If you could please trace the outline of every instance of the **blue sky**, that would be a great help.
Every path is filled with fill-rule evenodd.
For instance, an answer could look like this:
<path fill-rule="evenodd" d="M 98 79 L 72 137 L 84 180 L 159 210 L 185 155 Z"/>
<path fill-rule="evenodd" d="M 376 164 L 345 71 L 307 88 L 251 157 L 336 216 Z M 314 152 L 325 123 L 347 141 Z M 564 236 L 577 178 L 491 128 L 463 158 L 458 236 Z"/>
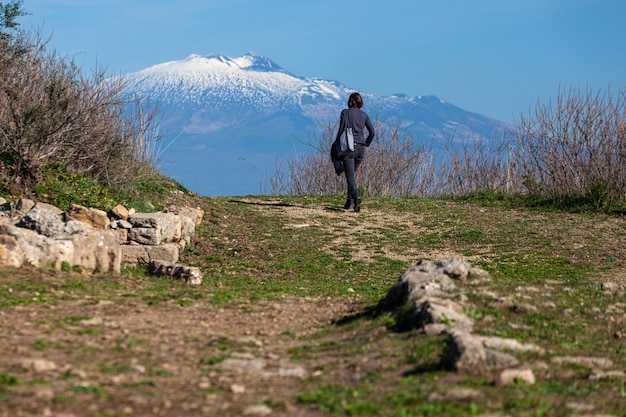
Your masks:
<path fill-rule="evenodd" d="M 44 36 L 52 36 L 51 45 L 58 53 L 71 55 L 86 71 L 100 65 L 113 75 L 132 72 L 163 62 L 181 59 L 191 54 L 219 53 L 235 57 L 250 52 L 264 55 L 295 75 L 336 80 L 355 90 L 381 94 L 435 95 L 466 110 L 513 122 L 539 100 L 546 101 L 557 94 L 558 88 L 626 89 L 626 0 L 234 0 L 25 0 L 22 9 L 32 14 L 19 20 L 23 28 L 41 30 Z"/>

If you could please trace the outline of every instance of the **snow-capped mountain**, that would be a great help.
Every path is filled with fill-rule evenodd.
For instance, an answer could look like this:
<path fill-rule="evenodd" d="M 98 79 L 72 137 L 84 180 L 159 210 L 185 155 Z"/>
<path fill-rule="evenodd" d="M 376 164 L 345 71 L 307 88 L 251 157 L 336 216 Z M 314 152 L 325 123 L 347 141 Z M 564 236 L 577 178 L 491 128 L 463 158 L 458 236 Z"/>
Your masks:
<path fill-rule="evenodd" d="M 326 125 L 335 123 L 352 90 L 337 82 L 316 78 L 304 78 L 291 74 L 266 57 L 252 54 L 232 59 L 222 55 L 192 55 L 182 60 L 162 63 L 125 76 L 129 93 L 160 109 L 161 126 L 164 137 L 161 147 L 161 171 L 202 195 L 235 195 L 258 194 L 267 175 L 274 172 L 276 159 L 284 159 L 307 149 L 304 144 L 311 136 L 323 133 Z M 454 132 L 458 135 L 470 131 L 487 135 L 497 122 L 484 116 L 465 111 L 433 96 L 409 97 L 405 95 L 382 96 L 361 91 L 365 104 L 364 109 L 373 120 L 377 117 L 379 126 L 386 125 L 394 128 L 399 125 L 418 140 L 430 140 Z"/>

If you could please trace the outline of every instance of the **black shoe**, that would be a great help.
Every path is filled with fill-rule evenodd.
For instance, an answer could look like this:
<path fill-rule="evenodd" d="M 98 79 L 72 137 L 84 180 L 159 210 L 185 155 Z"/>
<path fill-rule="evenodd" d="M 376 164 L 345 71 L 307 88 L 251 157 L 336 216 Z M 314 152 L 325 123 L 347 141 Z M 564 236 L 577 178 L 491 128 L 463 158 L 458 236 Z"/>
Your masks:
<path fill-rule="evenodd" d="M 348 210 L 352 208 L 353 204 L 353 200 L 349 198 L 348 198 L 345 203 L 343 207 L 346 210 Z"/>
<path fill-rule="evenodd" d="M 361 201 L 362 200 L 358 199 L 355 201 L 354 208 L 354 212 L 360 212 L 360 209 Z"/>

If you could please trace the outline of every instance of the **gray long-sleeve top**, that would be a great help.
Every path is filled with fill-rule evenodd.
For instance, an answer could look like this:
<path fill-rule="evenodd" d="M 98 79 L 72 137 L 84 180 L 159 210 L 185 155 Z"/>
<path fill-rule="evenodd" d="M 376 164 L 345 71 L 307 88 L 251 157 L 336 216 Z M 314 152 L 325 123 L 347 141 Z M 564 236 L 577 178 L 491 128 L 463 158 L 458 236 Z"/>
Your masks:
<path fill-rule="evenodd" d="M 349 115 L 350 127 L 352 127 L 353 131 L 354 142 L 361 145 L 369 146 L 374 138 L 375 134 L 375 129 L 368 115 L 359 108 L 354 107 L 348 109 Z M 338 132 L 336 138 L 338 140 L 341 133 L 345 130 L 346 122 L 344 119 L 344 112 L 342 112 Z M 364 131 L 366 127 L 368 134 L 366 138 L 364 135 Z"/>

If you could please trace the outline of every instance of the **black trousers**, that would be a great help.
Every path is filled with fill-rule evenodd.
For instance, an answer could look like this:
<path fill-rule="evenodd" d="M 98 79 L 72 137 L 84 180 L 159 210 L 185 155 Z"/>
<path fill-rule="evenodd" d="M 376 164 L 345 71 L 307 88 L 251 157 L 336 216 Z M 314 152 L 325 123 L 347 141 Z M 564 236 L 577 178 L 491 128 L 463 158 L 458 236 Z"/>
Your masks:
<path fill-rule="evenodd" d="M 366 147 L 365 145 L 355 144 L 355 150 L 344 157 L 342 161 L 347 182 L 347 192 L 348 198 L 355 201 L 360 198 L 358 186 L 355 178 L 357 169 L 364 159 Z"/>

